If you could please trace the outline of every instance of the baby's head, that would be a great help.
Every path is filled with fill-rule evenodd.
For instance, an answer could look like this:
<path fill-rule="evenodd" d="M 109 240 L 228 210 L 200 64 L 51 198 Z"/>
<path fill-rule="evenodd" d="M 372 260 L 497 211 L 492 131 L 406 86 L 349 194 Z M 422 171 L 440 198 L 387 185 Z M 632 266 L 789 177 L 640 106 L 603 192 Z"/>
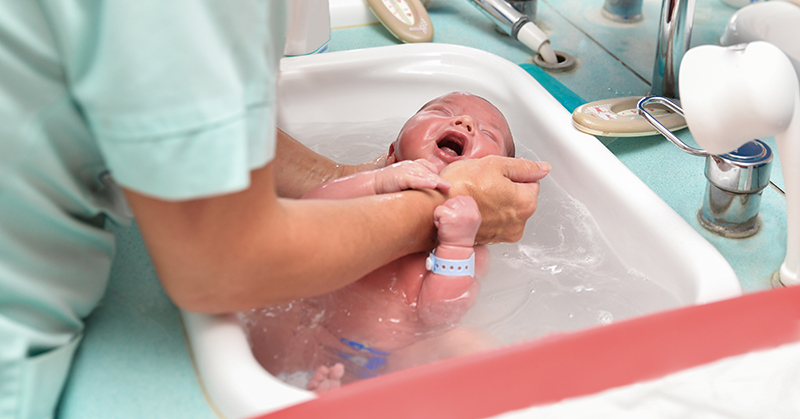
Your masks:
<path fill-rule="evenodd" d="M 388 164 L 403 160 L 425 159 L 435 164 L 440 170 L 453 161 L 469 158 L 481 158 L 489 155 L 514 156 L 515 147 L 508 123 L 502 113 L 493 105 L 483 98 L 464 92 L 453 92 L 439 97 L 427 103 L 413 116 L 405 124 L 401 130 L 396 141 L 390 145 Z"/>

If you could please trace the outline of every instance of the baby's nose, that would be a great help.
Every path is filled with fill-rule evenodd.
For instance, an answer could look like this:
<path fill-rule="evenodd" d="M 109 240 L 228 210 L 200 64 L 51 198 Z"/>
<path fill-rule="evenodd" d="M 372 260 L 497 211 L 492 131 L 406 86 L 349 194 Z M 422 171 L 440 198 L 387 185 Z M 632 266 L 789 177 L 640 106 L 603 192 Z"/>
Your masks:
<path fill-rule="evenodd" d="M 474 128 L 474 122 L 472 118 L 468 115 L 461 115 L 456 117 L 454 121 L 454 125 L 459 126 L 466 130 L 466 131 L 473 134 Z"/>

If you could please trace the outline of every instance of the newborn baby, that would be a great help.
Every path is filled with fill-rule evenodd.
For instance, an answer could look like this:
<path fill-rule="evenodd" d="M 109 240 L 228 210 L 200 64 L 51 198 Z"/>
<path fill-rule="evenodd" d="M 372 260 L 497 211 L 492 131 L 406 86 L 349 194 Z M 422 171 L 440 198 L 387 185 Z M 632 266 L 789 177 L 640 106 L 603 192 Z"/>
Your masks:
<path fill-rule="evenodd" d="M 456 196 L 435 209 L 433 216 L 439 244 L 433 252 L 412 254 L 389 263 L 348 286 L 328 294 L 255 310 L 243 314 L 255 356 L 270 373 L 309 390 L 321 391 L 360 379 L 487 348 L 492 340 L 473 332 L 454 326 L 474 304 L 479 288 L 478 279 L 484 275 L 488 261 L 488 251 L 482 246 L 474 246 L 476 233 L 481 223 L 481 215 L 474 200 L 467 196 Z M 449 93 L 430 101 L 406 122 L 388 152 L 387 167 L 342 178 L 319 186 L 305 195 L 303 199 L 344 199 L 376 194 L 387 194 L 408 189 L 439 189 L 446 192 L 450 186 L 437 175 L 445 166 L 457 160 L 491 155 L 514 156 L 514 145 L 509 126 L 501 112 L 486 100 L 469 93 Z"/>

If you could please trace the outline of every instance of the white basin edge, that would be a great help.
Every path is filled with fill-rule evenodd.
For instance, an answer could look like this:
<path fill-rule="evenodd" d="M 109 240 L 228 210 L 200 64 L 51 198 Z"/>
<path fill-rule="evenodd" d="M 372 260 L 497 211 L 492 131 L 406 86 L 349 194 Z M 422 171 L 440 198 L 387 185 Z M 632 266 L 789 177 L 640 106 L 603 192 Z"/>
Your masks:
<path fill-rule="evenodd" d="M 281 83 L 293 85 L 293 97 L 283 96 L 279 87 L 282 108 L 279 114 L 279 126 L 290 128 L 292 123 L 339 122 L 345 109 L 330 109 L 312 113 L 303 113 L 304 98 L 313 97 L 317 90 L 339 88 L 330 84 L 330 77 L 318 77 L 322 73 L 342 78 L 365 66 L 371 69 L 357 76 L 365 83 L 390 71 L 392 83 L 413 83 L 414 89 L 431 90 L 430 99 L 436 95 L 443 78 L 449 83 L 488 82 L 475 94 L 500 98 L 522 96 L 541 120 L 554 122 L 540 128 L 544 135 L 558 140 L 552 154 L 540 154 L 543 160 L 563 159 L 562 153 L 587 169 L 580 176 L 602 184 L 617 185 L 606 192 L 608 201 L 632 208 L 622 214 L 615 208 L 591 208 L 599 224 L 624 222 L 633 231 L 644 229 L 659 246 L 661 254 L 645 256 L 638 263 L 647 269 L 671 269 L 674 260 L 689 261 L 679 268 L 680 274 L 700 278 L 693 293 L 693 303 L 703 303 L 741 295 L 741 289 L 733 269 L 717 251 L 597 140 L 572 128 L 571 115 L 545 89 L 520 67 L 498 56 L 472 48 L 442 44 L 408 44 L 284 59 L 281 64 Z M 216 316 L 181 312 L 197 370 L 211 404 L 228 419 L 251 417 L 314 398 L 314 394 L 287 385 L 268 374 L 258 364 L 250 351 L 245 334 L 234 315 Z M 391 100 L 410 114 L 420 106 L 419 99 L 398 97 Z M 637 246 L 637 234 L 627 233 L 608 238 L 622 246 Z M 552 176 L 559 177 L 559 183 L 574 181 L 578 174 L 560 171 L 555 164 Z M 380 120 L 381 114 L 366 109 L 358 115 L 360 121 Z M 659 220 L 659 228 L 652 230 L 652 217 Z"/>

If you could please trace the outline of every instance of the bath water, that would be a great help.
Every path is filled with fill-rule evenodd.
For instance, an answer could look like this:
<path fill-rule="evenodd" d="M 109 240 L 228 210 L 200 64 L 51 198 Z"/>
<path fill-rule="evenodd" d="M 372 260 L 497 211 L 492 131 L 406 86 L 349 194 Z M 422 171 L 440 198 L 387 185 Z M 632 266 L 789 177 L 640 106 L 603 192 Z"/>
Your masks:
<path fill-rule="evenodd" d="M 458 326 L 487 333 L 504 345 L 532 339 L 556 332 L 563 332 L 607 324 L 628 318 L 683 305 L 679 298 L 621 262 L 585 206 L 573 198 L 551 178 L 542 179 L 537 210 L 528 222 L 523 238 L 517 243 L 488 245 L 491 256 L 488 275 L 481 280 L 481 290 L 477 303 L 462 319 Z M 348 124 L 320 124 L 293 126 L 291 133 L 317 152 L 339 162 L 350 164 L 368 161 L 387 151 L 406 119 L 393 119 L 370 123 Z M 534 151 L 517 142 L 517 156 L 533 160 L 539 160 Z"/>
<path fill-rule="evenodd" d="M 462 320 L 461 325 L 486 330 L 503 343 L 513 343 L 538 337 L 554 332 L 570 331 L 600 325 L 657 311 L 678 307 L 683 304 L 677 297 L 633 269 L 626 267 L 616 255 L 586 207 L 572 197 L 550 177 L 542 179 L 537 209 L 527 224 L 523 238 L 515 244 L 498 244 L 489 246 L 491 257 L 489 272 L 481 281 L 481 292 L 478 302 Z M 340 125 L 301 127 L 302 136 L 298 136 L 315 151 L 342 163 L 352 164 L 367 161 L 388 150 L 389 144 L 394 141 L 405 119 L 399 118 L 358 125 L 354 128 Z M 539 160 L 534 151 L 517 141 L 517 157 Z"/>

